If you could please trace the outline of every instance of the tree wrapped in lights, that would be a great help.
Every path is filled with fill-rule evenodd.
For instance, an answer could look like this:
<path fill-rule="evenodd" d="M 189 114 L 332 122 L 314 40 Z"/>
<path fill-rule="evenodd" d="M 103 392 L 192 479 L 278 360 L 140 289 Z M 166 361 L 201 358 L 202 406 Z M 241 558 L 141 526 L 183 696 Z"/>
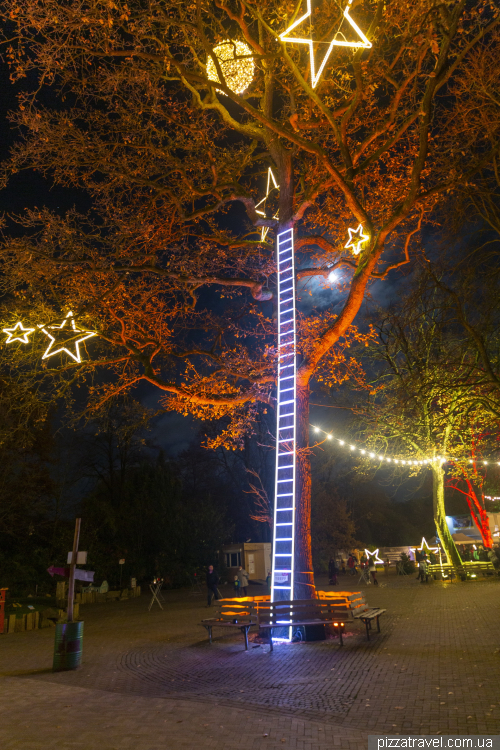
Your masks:
<path fill-rule="evenodd" d="M 92 363 L 60 362 L 65 373 L 105 367 L 115 375 L 91 390 L 96 402 L 145 380 L 165 393 L 165 407 L 209 419 L 223 419 L 221 442 L 237 444 L 262 409 L 272 405 L 276 366 L 271 304 L 263 305 L 273 292 L 275 261 L 271 247 L 260 242 L 261 227 L 283 230 L 300 225 L 296 239 L 300 296 L 312 283 L 327 291 L 332 272 L 341 271 L 341 305 L 316 305 L 310 318 L 305 304 L 298 348 L 298 477 L 296 506 L 298 598 L 314 592 L 310 546 L 309 396 L 316 379 L 342 380 L 351 372 L 347 344 L 356 335 L 352 326 L 370 283 L 410 262 L 413 239 L 441 197 L 493 159 L 495 122 L 487 133 L 474 122 L 466 132 L 452 124 L 463 104 L 460 82 L 467 79 L 477 47 L 491 38 L 498 23 L 496 4 L 461 2 L 448 6 L 423 0 L 408 4 L 361 3 L 348 11 L 372 47 L 335 47 L 317 80 L 311 82 L 308 47 L 278 40 L 291 23 L 291 10 L 280 2 L 203 2 L 198 5 L 152 2 L 77 3 L 52 0 L 4 0 L 5 44 L 15 79 L 30 73 L 62 96 L 54 110 L 30 94 L 22 95 L 16 119 L 25 139 L 14 150 L 10 169 L 34 168 L 67 186 L 77 186 L 89 192 L 95 210 L 91 220 L 33 212 L 24 219 L 31 236 L 4 244 L 5 288 L 28 289 L 32 299 L 62 315 L 61 305 L 95 321 L 87 327 L 100 333 Z M 234 39 L 234 60 L 249 58 L 238 54 L 236 40 L 246 44 L 253 56 L 255 73 L 252 83 L 239 93 L 230 85 L 228 61 L 214 51 Z M 314 40 L 343 25 L 345 10 L 329 3 L 313 5 Z M 255 211 L 269 165 L 280 187 L 278 203 L 265 218 Z M 348 228 L 361 224 L 368 238 L 356 256 L 345 247 Z M 217 73 L 217 80 L 210 75 L 210 59 Z"/>
<path fill-rule="evenodd" d="M 462 562 L 446 523 L 445 486 L 460 491 L 465 496 L 473 519 L 481 534 L 486 548 L 491 546 L 491 536 L 483 501 L 477 495 L 482 483 L 479 465 L 486 466 L 490 455 L 494 454 L 500 402 L 497 391 L 489 385 L 482 364 L 457 320 L 447 295 L 435 282 L 437 273 L 426 264 L 405 291 L 405 300 L 398 308 L 380 312 L 380 320 L 376 325 L 379 335 L 378 344 L 371 343 L 367 354 L 371 370 L 378 373 L 366 386 L 367 399 L 363 405 L 358 397 L 354 410 L 362 420 L 367 441 L 378 454 L 384 454 L 388 445 L 393 457 L 397 451 L 411 451 L 415 459 L 405 463 L 411 474 L 419 472 L 421 485 L 428 474 L 419 468 L 423 460 L 432 477 L 434 519 L 439 538 L 450 561 L 457 566 Z M 491 343 L 490 351 L 497 351 L 497 336 Z M 402 476 L 393 460 L 394 478 Z M 500 470 L 500 456 L 495 459 L 495 467 Z"/>

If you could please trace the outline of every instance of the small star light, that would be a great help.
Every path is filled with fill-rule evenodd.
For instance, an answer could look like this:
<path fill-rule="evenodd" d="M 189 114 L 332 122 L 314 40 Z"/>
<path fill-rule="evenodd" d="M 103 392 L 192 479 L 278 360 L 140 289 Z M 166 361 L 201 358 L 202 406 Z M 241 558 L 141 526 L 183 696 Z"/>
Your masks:
<path fill-rule="evenodd" d="M 258 210 L 259 206 L 264 205 L 270 193 L 274 188 L 279 190 L 279 186 L 275 178 L 271 167 L 268 168 L 267 187 L 266 194 L 264 198 L 256 205 L 255 209 L 258 214 L 262 216 L 266 217 L 266 214 L 264 210 Z M 261 227 L 261 241 L 263 242 L 265 239 L 269 230 L 269 227 Z M 274 220 L 278 218 L 278 212 L 273 216 Z M 273 183 L 271 187 L 271 182 Z"/>
<path fill-rule="evenodd" d="M 363 234 L 363 227 L 360 223 L 356 229 L 348 228 L 349 237 L 348 241 L 344 247 L 346 248 L 352 248 L 354 254 L 357 255 L 360 253 L 362 244 L 369 239 L 368 235 Z"/>
<path fill-rule="evenodd" d="M 255 64 L 252 51 L 246 43 L 238 40 L 225 40 L 213 48 L 213 53 L 217 57 L 225 83 L 230 90 L 237 94 L 242 94 L 250 85 L 254 77 Z M 206 71 L 208 79 L 215 82 L 220 83 L 220 79 L 213 59 L 209 56 L 207 60 Z"/>
<path fill-rule="evenodd" d="M 72 312 L 70 311 L 59 326 L 50 326 L 49 330 L 61 330 L 65 329 L 67 323 L 70 323 L 67 329 L 68 337 L 68 342 L 76 337 L 80 333 L 83 335 L 75 340 L 75 354 L 63 345 L 58 348 L 51 350 L 56 340 L 43 325 L 39 327 L 51 340 L 42 358 L 42 360 L 62 352 L 66 352 L 71 358 L 80 364 L 81 360 L 79 345 L 84 341 L 98 334 L 97 333 L 80 329 L 76 327 Z"/>
<path fill-rule="evenodd" d="M 372 44 L 359 28 L 349 14 L 349 10 L 353 0 L 349 0 L 348 4 L 344 11 L 343 15 L 359 37 L 360 41 L 347 41 L 342 33 L 337 31 L 334 36 L 327 49 L 325 55 L 317 73 L 315 69 L 314 46 L 314 42 L 311 38 L 293 37 L 288 36 L 296 27 L 312 15 L 311 0 L 307 0 L 307 8 L 306 13 L 288 27 L 279 37 L 281 41 L 304 44 L 309 45 L 309 50 L 312 88 L 315 88 L 320 78 L 334 46 L 354 48 L 371 48 Z M 337 38 L 342 35 L 343 39 Z"/>
<path fill-rule="evenodd" d="M 19 320 L 13 328 L 8 328 L 2 330 L 9 336 L 5 342 L 7 344 L 9 344 L 18 341 L 22 343 L 29 343 L 28 336 L 35 331 L 35 328 L 25 328 Z"/>
<path fill-rule="evenodd" d="M 380 559 L 378 555 L 379 551 L 379 548 L 374 551 L 375 552 L 370 552 L 369 550 L 365 549 L 365 553 L 367 557 L 368 563 L 371 555 L 372 556 L 374 557 L 374 563 L 376 564 L 380 564 L 384 565 L 383 560 Z"/>

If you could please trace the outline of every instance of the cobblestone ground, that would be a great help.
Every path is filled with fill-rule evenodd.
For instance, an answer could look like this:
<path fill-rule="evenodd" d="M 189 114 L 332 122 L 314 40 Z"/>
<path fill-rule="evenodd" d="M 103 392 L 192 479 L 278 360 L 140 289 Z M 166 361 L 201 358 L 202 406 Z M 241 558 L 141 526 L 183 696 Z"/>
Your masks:
<path fill-rule="evenodd" d="M 51 673 L 54 629 L 0 636 L 0 747 L 28 750 L 82 748 L 86 750 L 208 748 L 252 750 L 287 748 L 314 750 L 339 747 L 355 750 L 366 747 L 366 735 L 384 733 L 421 734 L 500 734 L 500 579 L 472 582 L 422 585 L 413 578 L 380 577 L 385 586 L 365 588 L 368 603 L 388 609 L 381 621 L 383 631 L 367 643 L 361 626 L 351 627 L 342 650 L 336 641 L 302 644 L 278 644 L 273 653 L 254 641 L 245 653 L 241 635 L 221 635 L 210 647 L 199 621 L 208 614 L 204 597 L 186 592 L 166 592 L 163 612 L 156 606 L 148 613 L 149 598 L 81 607 L 85 626 L 83 667 L 74 672 Z M 339 587 L 347 589 L 345 577 Z"/>

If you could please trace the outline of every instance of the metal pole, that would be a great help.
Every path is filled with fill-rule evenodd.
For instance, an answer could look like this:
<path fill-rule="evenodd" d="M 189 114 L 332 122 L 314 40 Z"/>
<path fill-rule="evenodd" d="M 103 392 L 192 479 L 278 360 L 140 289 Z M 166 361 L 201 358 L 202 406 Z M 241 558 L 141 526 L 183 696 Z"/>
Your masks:
<path fill-rule="evenodd" d="M 75 569 L 77 561 L 77 557 L 81 522 L 81 518 L 77 518 L 75 524 L 74 538 L 71 562 L 68 589 L 68 596 L 67 619 L 69 623 L 73 623 L 73 609 L 74 597 L 75 575 Z"/>

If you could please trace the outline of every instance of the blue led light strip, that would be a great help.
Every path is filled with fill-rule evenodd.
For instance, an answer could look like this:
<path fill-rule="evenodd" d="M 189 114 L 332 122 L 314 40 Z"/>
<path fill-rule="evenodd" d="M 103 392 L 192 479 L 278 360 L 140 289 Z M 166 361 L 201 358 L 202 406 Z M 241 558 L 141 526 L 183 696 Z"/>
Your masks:
<path fill-rule="evenodd" d="M 277 420 L 275 498 L 271 597 L 271 601 L 288 601 L 294 598 L 294 542 L 295 520 L 296 452 L 296 346 L 295 285 L 293 229 L 289 229 L 277 234 L 277 251 L 278 337 L 278 357 Z"/>

